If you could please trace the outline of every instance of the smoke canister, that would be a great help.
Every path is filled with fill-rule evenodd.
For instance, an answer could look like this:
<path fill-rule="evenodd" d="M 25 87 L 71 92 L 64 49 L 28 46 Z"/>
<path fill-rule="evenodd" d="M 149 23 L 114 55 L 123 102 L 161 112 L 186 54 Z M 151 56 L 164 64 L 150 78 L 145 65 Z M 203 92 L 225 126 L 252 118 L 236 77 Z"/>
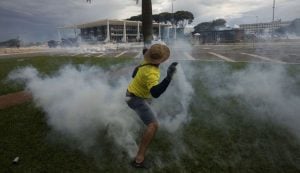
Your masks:
<path fill-rule="evenodd" d="M 13 161 L 13 164 L 17 164 L 19 161 L 19 157 L 15 157 Z"/>

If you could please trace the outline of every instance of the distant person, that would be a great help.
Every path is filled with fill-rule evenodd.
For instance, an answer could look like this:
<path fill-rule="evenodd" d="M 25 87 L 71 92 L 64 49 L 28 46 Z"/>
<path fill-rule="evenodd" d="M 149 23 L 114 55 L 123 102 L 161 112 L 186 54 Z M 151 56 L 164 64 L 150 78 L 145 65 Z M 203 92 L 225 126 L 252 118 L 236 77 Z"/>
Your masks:
<path fill-rule="evenodd" d="M 148 49 L 146 48 L 144 48 L 143 51 L 143 55 L 145 55 L 145 53 L 146 53 Z"/>
<path fill-rule="evenodd" d="M 164 62 L 168 59 L 170 55 L 170 51 L 168 47 L 164 45 L 160 44 L 153 44 L 149 50 L 145 49 L 143 51 L 144 56 L 144 60 L 140 65 L 136 67 L 132 75 L 132 80 L 129 85 L 126 93 L 128 106 L 135 111 L 143 122 L 147 127 L 142 137 L 137 154 L 132 162 L 132 166 L 136 168 L 148 168 L 145 165 L 145 157 L 146 151 L 156 132 L 158 128 L 158 123 L 155 113 L 150 105 L 151 99 L 152 97 L 157 98 L 166 90 L 174 75 L 176 71 L 177 62 L 172 63 L 168 68 L 166 76 L 161 83 L 159 83 L 160 77 L 160 72 L 159 65 Z"/>

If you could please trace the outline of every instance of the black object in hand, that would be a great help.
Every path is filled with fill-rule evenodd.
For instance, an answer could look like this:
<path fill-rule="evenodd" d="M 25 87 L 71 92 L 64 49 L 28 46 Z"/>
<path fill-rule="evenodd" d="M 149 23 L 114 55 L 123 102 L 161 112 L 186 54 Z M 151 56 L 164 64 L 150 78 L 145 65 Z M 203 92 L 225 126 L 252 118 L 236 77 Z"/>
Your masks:
<path fill-rule="evenodd" d="M 172 78 L 173 74 L 174 75 L 176 71 L 176 67 L 178 63 L 179 62 L 173 62 L 168 68 L 167 72 L 167 76 L 171 78 Z"/>

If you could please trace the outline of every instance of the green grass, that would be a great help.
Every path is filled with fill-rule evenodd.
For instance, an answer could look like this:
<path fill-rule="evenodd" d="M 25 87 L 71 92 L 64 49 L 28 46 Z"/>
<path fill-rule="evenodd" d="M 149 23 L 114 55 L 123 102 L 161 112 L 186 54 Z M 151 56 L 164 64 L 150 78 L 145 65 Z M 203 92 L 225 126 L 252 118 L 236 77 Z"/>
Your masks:
<path fill-rule="evenodd" d="M 163 129 L 159 130 L 149 150 L 148 159 L 154 162 L 150 172 L 192 172 L 217 173 L 221 172 L 230 173 L 295 173 L 300 171 L 300 140 L 286 128 L 269 119 L 263 119 L 253 115 L 238 97 L 220 98 L 212 97 L 200 77 L 192 82 L 195 93 L 189 112 L 192 118 L 176 135 L 168 133 Z M 67 145 L 69 139 L 52 131 L 47 125 L 44 113 L 30 103 L 25 104 L 0 111 L 0 168 L 1 172 L 74 172 L 78 173 L 95 172 L 145 172 L 143 171 L 136 171 L 129 166 L 129 159 L 104 133 L 99 133 L 99 144 L 93 148 L 91 153 L 85 153 Z M 127 59 L 114 59 L 88 60 L 79 58 L 75 60 L 66 57 L 49 60 L 43 57 L 32 58 L 32 64 L 45 74 L 54 73 L 63 63 L 79 64 L 83 63 L 94 64 L 105 67 L 113 64 L 131 61 Z M 246 68 L 247 63 L 227 63 L 232 72 Z M 296 79 L 300 73 L 299 66 L 288 66 L 289 74 Z M 223 63 L 197 62 L 196 66 L 201 68 L 209 64 L 218 69 Z M 15 156 L 20 156 L 20 163 L 16 165 L 11 164 Z M 10 62 L 11 67 L 15 68 L 14 62 Z M 26 65 L 26 61 L 21 65 Z"/>
<path fill-rule="evenodd" d="M 31 172 L 35 173 L 42 172 L 74 172 L 86 170 L 86 172 L 96 172 L 95 162 L 92 157 L 88 157 L 81 152 L 59 144 L 49 139 L 48 135 L 50 130 L 46 123 L 44 113 L 35 108 L 30 102 L 25 104 L 4 110 L 0 110 L 1 119 L 0 124 L 1 131 L 0 132 L 0 168 L 1 172 L 8 173 L 14 172 L 19 173 Z M 20 161 L 17 165 L 12 164 L 12 160 L 18 156 L 20 157 Z"/>
<path fill-rule="evenodd" d="M 66 64 L 81 65 L 79 64 L 95 65 L 103 68 L 107 68 L 111 65 L 118 63 L 124 63 L 129 61 L 133 61 L 131 57 L 124 57 L 120 58 L 108 57 L 99 58 L 91 57 L 80 57 L 78 56 L 74 57 L 50 56 L 36 56 L 34 57 L 26 57 L 12 58 L 0 59 L 0 95 L 14 92 L 22 90 L 22 86 L 11 82 L 7 81 L 7 75 L 13 70 L 27 66 L 31 66 L 36 68 L 40 73 L 45 74 L 50 74 L 55 72 L 62 66 Z"/>
<path fill-rule="evenodd" d="M 195 81 L 196 85 L 196 95 L 191 106 L 191 111 L 193 115 L 193 120 L 189 125 L 185 127 L 183 136 L 185 143 L 189 146 L 192 156 L 187 155 L 182 161 L 190 164 L 184 165 L 186 169 L 193 170 L 199 170 L 199 172 L 251 172 L 255 173 L 260 172 L 299 172 L 300 168 L 300 141 L 295 135 L 290 133 L 286 128 L 282 127 L 275 122 L 269 119 L 260 119 L 253 115 L 251 111 L 237 98 L 216 99 L 208 94 L 209 93 L 200 81 Z"/>

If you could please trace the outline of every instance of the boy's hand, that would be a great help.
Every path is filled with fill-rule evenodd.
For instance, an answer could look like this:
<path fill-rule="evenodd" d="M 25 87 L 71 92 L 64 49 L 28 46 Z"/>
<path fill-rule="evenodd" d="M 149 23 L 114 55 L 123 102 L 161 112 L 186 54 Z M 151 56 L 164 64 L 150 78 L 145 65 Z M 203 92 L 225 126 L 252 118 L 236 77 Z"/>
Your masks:
<path fill-rule="evenodd" d="M 173 62 L 168 68 L 167 73 L 167 77 L 171 79 L 175 73 L 176 71 L 176 67 L 178 63 L 179 62 Z"/>

